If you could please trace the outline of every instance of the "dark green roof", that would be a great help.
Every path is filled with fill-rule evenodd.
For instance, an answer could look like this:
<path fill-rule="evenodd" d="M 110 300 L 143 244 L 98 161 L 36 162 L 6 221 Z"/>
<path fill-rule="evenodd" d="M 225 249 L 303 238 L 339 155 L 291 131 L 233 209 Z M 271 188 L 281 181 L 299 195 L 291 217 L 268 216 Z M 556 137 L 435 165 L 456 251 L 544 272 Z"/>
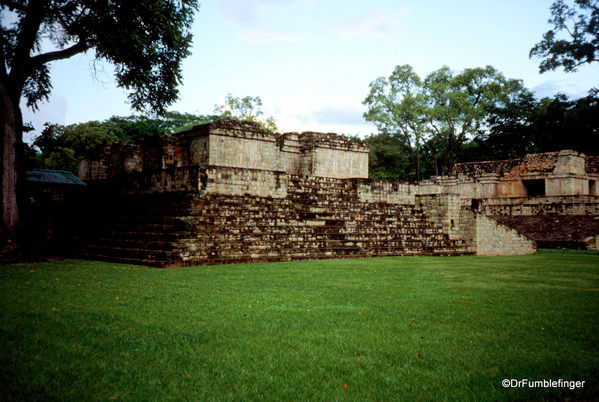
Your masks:
<path fill-rule="evenodd" d="M 86 184 L 69 171 L 57 170 L 37 169 L 35 170 L 31 170 L 26 172 L 26 181 L 30 182 L 43 183 L 53 184 L 76 185 L 81 185 L 85 186 Z"/>

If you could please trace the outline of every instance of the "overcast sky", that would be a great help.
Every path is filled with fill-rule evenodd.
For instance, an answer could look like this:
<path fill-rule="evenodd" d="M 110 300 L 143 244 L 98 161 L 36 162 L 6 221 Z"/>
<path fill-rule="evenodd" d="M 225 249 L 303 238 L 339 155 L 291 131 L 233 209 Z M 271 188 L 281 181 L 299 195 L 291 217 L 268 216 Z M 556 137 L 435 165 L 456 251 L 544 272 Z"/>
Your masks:
<path fill-rule="evenodd" d="M 599 63 L 581 67 L 578 72 L 566 74 L 563 70 L 539 75 L 537 60 L 528 59 L 529 51 L 552 26 L 548 22 L 552 0 L 394 0 L 345 1 L 337 0 L 204 0 L 194 22 L 192 55 L 183 64 L 184 81 L 180 89 L 180 100 L 169 109 L 174 111 L 207 114 L 230 93 L 235 97 L 261 96 L 265 113 L 274 116 L 282 131 L 316 131 L 366 135 L 376 131 L 374 126 L 364 121 L 362 115 L 366 110 L 362 103 L 369 91 L 369 84 L 379 76 L 389 76 L 397 65 L 410 64 L 422 78 L 445 65 L 456 71 L 492 65 L 507 77 L 520 79 L 541 98 L 561 92 L 571 97 L 584 96 L 590 88 L 599 86 Z M 94 78 L 90 64 L 94 55 L 90 53 L 53 63 L 51 67 L 53 91 L 49 102 L 43 103 L 35 114 L 24 108 L 24 122 L 32 122 L 38 131 L 45 122 L 68 124 L 132 115 L 125 91 L 116 87 L 108 64 Z"/>

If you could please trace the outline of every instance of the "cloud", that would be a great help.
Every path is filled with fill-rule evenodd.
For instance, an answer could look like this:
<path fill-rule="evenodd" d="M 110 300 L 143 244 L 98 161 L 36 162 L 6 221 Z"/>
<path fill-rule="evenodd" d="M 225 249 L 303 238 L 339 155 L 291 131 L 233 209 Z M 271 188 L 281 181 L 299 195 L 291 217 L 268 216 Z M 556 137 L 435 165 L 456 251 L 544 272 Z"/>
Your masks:
<path fill-rule="evenodd" d="M 568 98 L 573 99 L 577 99 L 586 96 L 587 94 L 586 90 L 581 90 L 577 85 L 573 84 L 569 84 L 559 81 L 547 81 L 533 88 L 532 89 L 536 98 L 540 99 L 546 97 L 553 98 L 556 94 L 561 93 L 565 94 Z"/>
<path fill-rule="evenodd" d="M 402 36 L 405 31 L 405 28 L 399 19 L 400 16 L 410 14 L 407 8 L 391 13 L 381 10 L 372 10 L 365 13 L 348 18 L 341 24 L 336 27 L 334 31 L 343 37 L 362 36 L 386 38 L 390 38 Z"/>
<path fill-rule="evenodd" d="M 237 28 L 240 32 L 239 39 L 256 42 L 269 41 L 296 41 L 302 38 L 311 36 L 305 33 L 291 33 L 274 30 L 268 27 L 263 16 L 274 11 L 292 8 L 299 8 L 309 6 L 315 4 L 315 0 L 215 0 L 215 6 L 218 14 L 227 22 Z"/>
<path fill-rule="evenodd" d="M 357 107 L 340 107 L 332 105 L 327 105 L 320 109 L 312 112 L 312 119 L 321 124 L 353 125 L 362 125 L 366 123 L 363 117 L 364 111 Z"/>

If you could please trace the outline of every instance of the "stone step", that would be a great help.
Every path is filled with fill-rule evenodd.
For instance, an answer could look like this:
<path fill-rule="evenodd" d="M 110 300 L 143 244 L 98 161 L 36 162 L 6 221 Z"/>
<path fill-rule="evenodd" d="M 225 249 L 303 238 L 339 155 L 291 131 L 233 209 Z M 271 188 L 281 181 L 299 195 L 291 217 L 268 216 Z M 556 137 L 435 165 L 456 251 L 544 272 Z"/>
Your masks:
<path fill-rule="evenodd" d="M 81 251 L 82 255 L 105 260 L 161 267 L 185 265 L 265 261 L 403 255 L 471 255 L 463 242 L 452 240 L 419 208 L 409 205 L 394 205 L 382 203 L 360 203 L 354 191 L 343 186 L 322 188 L 319 192 L 307 191 L 305 186 L 296 192 L 290 190 L 288 199 L 236 196 L 171 194 L 129 197 L 118 201 L 111 212 L 112 217 L 101 220 L 98 230 L 85 241 Z"/>
<path fill-rule="evenodd" d="M 150 261 L 170 261 L 177 258 L 180 253 L 179 251 L 174 251 L 154 250 L 123 247 L 107 246 L 92 244 L 86 244 L 81 247 L 81 254 L 95 255 L 128 260 L 137 260 L 141 261 L 145 260 Z"/>
<path fill-rule="evenodd" d="M 111 248 L 109 247 L 124 248 L 128 248 L 152 250 L 169 251 L 177 249 L 177 247 L 173 239 L 166 240 L 153 238 L 150 236 L 137 238 L 134 236 L 106 236 L 102 237 L 98 236 L 89 237 L 84 244 Z"/>
<path fill-rule="evenodd" d="M 126 264 L 148 266 L 148 267 L 163 268 L 174 266 L 172 261 L 161 260 L 139 259 L 123 257 L 115 257 L 110 255 L 106 255 L 100 254 L 96 252 L 88 253 L 82 252 L 78 252 L 77 256 L 84 259 L 97 260 L 109 262 Z"/>
<path fill-rule="evenodd" d="M 303 253 L 299 253 L 295 250 L 271 250 L 261 253 L 253 253 L 249 254 L 249 262 L 253 262 L 267 260 L 279 261 L 283 260 L 304 259 L 324 259 L 339 256 L 367 257 L 376 256 L 449 256 L 474 255 L 466 249 L 456 249 L 451 247 L 426 249 L 411 249 L 388 247 L 377 247 L 368 249 L 352 248 L 330 248 L 322 249 L 317 253 L 307 252 Z M 203 264 L 229 260 L 232 261 L 248 260 L 248 254 L 244 253 L 231 254 L 220 250 L 211 250 L 203 254 L 191 255 L 182 259 L 185 263 L 196 262 Z"/>

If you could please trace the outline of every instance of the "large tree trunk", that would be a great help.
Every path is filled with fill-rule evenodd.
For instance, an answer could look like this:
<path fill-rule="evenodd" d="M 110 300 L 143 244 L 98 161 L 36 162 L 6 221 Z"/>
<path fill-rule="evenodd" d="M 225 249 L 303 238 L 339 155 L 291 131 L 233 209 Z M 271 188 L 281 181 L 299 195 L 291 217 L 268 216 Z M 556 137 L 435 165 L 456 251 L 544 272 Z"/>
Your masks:
<path fill-rule="evenodd" d="M 21 147 L 22 135 L 22 120 L 19 105 L 15 105 L 4 85 L 0 85 L 0 124 L 3 138 L 2 145 L 1 190 L 2 196 L 2 222 L 5 233 L 9 238 L 15 239 L 20 222 L 19 217 L 17 198 L 18 162 L 18 151 Z"/>

